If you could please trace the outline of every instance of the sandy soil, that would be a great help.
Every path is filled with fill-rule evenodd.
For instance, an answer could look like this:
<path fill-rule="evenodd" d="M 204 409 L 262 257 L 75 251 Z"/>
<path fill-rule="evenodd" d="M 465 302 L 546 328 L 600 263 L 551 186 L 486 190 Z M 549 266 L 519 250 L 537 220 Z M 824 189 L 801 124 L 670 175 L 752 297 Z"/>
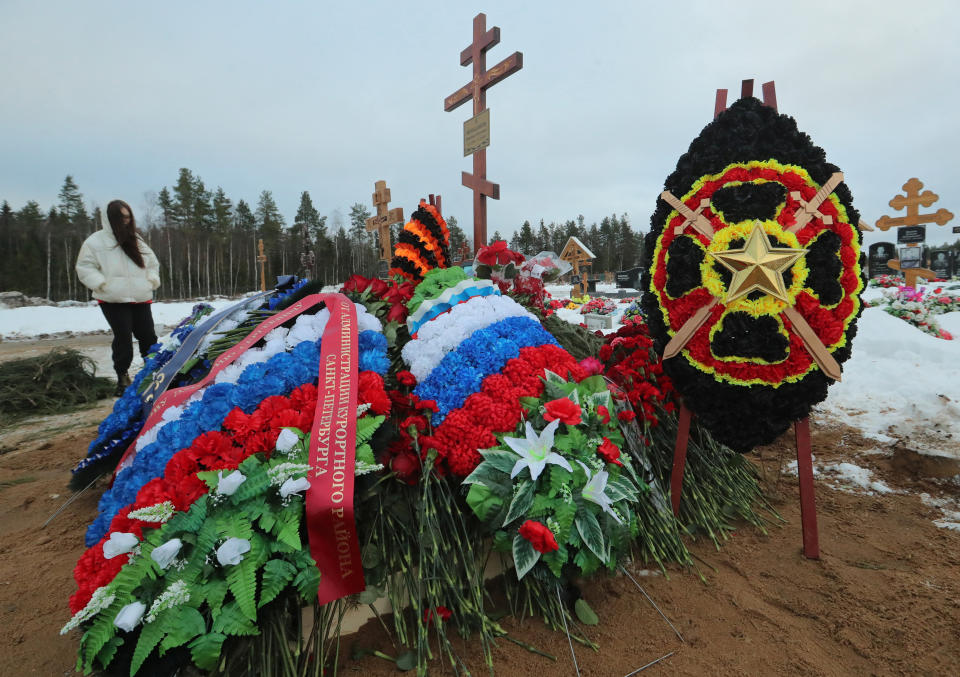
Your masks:
<path fill-rule="evenodd" d="M 679 570 L 637 579 L 683 635 L 682 643 L 626 576 L 592 580 L 582 592 L 601 618 L 600 625 L 585 632 L 602 647 L 598 653 L 576 645 L 581 675 L 624 675 L 673 651 L 672 655 L 643 672 L 652 675 L 960 675 L 960 532 L 934 526 L 943 513 L 919 495 L 955 501 L 960 495 L 958 480 L 945 478 L 953 469 L 933 468 L 902 448 L 883 448 L 841 424 L 814 420 L 813 444 L 818 463 L 853 462 L 872 471 L 895 492 L 871 495 L 837 489 L 827 475 L 817 477 L 817 501 L 822 559 L 813 562 L 802 557 L 797 480 L 782 470 L 794 455 L 792 434 L 750 455 L 760 468 L 768 495 L 785 522 L 764 534 L 748 526 L 735 531 L 719 551 L 706 541 L 693 544 L 699 571 Z M 83 550 L 83 530 L 94 517 L 101 486 L 87 492 L 43 529 L 42 525 L 68 497 L 69 470 L 82 455 L 113 401 L 104 401 L 90 410 L 32 421 L 0 432 L 0 628 L 0 675 L 72 675 L 78 635 L 58 636 L 59 629 L 68 619 L 67 597 L 73 592 L 72 569 Z M 502 640 L 494 655 L 497 675 L 575 674 L 566 637 L 546 630 L 540 621 L 503 619 L 504 626 L 517 637 L 556 657 L 556 663 Z M 345 641 L 347 656 L 351 645 L 395 653 L 388 639 L 373 622 Z M 397 674 L 392 663 L 371 656 L 342 663 L 342 674 Z M 484 675 L 478 650 L 468 643 L 462 647 L 467 664 Z"/>

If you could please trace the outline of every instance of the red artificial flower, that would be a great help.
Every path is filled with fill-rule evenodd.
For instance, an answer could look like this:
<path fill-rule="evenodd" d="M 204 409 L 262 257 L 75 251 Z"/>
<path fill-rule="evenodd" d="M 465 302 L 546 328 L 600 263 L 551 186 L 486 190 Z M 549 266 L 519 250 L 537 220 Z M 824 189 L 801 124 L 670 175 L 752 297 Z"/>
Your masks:
<path fill-rule="evenodd" d="M 600 418 L 600 422 L 603 424 L 608 424 L 610 420 L 610 415 L 607 407 L 603 405 L 599 405 L 597 408 L 597 413 Z"/>
<path fill-rule="evenodd" d="M 354 292 L 361 293 L 367 289 L 370 285 L 372 280 L 358 274 L 353 274 L 345 282 L 341 290 L 343 292 Z"/>
<path fill-rule="evenodd" d="M 389 287 L 389 285 L 384 281 L 378 278 L 374 278 L 371 282 L 369 288 L 373 296 L 380 298 L 385 294 Z"/>
<path fill-rule="evenodd" d="M 513 251 L 509 249 L 506 241 L 498 240 L 485 247 L 483 247 L 477 252 L 477 262 L 488 265 L 504 265 L 511 262 L 521 264 L 525 258 L 522 254 Z"/>
<path fill-rule="evenodd" d="M 415 485 L 418 481 L 421 469 L 421 464 L 416 454 L 411 451 L 404 451 L 392 457 L 389 463 L 390 469 L 396 474 L 397 478 L 409 485 Z"/>
<path fill-rule="evenodd" d="M 452 612 L 446 607 L 441 605 L 436 607 L 435 609 L 426 609 L 424 613 L 423 621 L 426 626 L 432 623 L 434 617 L 439 617 L 443 623 L 447 621 L 452 617 Z"/>
<path fill-rule="evenodd" d="M 580 361 L 580 366 L 590 375 L 594 375 L 602 373 L 603 369 L 603 365 L 596 357 L 589 356 Z"/>
<path fill-rule="evenodd" d="M 400 430 L 407 431 L 412 427 L 419 433 L 424 431 L 427 427 L 428 423 L 425 417 L 417 415 L 418 416 L 409 416 L 401 421 L 399 426 Z"/>
<path fill-rule="evenodd" d="M 620 453 L 620 448 L 606 437 L 603 437 L 603 442 L 598 446 L 597 451 L 599 456 L 609 463 L 613 463 L 617 465 L 623 465 L 619 459 Z"/>
<path fill-rule="evenodd" d="M 624 411 L 618 412 L 617 416 L 620 421 L 628 422 L 634 420 L 636 416 L 633 411 L 626 410 Z"/>
<path fill-rule="evenodd" d="M 534 549 L 541 553 L 548 553 L 558 550 L 559 546 L 552 531 L 546 526 L 538 521 L 528 520 L 519 527 L 519 534 L 525 539 L 530 542 Z"/>
<path fill-rule="evenodd" d="M 361 371 L 358 377 L 358 402 L 363 403 L 367 403 L 371 405 L 370 410 L 377 415 L 388 415 L 391 409 L 391 401 L 384 388 L 383 378 L 375 372 L 371 371 Z"/>
<path fill-rule="evenodd" d="M 557 419 L 568 425 L 577 425 L 582 423 L 580 406 L 575 403 L 567 397 L 564 397 L 545 403 L 544 408 L 545 408 L 544 419 L 549 422 Z"/>
<path fill-rule="evenodd" d="M 397 381 L 403 385 L 410 386 L 415 385 L 417 381 L 416 377 L 409 371 L 405 370 L 397 371 Z"/>
<path fill-rule="evenodd" d="M 434 413 L 438 413 L 439 409 L 437 404 L 435 400 L 420 400 L 416 405 L 416 409 L 428 409 Z"/>

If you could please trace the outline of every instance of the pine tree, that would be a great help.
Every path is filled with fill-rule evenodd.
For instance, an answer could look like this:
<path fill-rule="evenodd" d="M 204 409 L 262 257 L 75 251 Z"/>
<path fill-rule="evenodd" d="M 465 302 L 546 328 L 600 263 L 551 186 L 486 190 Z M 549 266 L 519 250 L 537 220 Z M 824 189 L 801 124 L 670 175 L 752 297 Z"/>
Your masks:
<path fill-rule="evenodd" d="M 172 201 L 174 222 L 180 229 L 185 228 L 189 225 L 194 208 L 194 202 L 195 198 L 194 194 L 195 182 L 192 172 L 186 168 L 180 168 L 178 179 L 173 191 L 173 203 Z"/>
<path fill-rule="evenodd" d="M 350 224 L 350 239 L 353 245 L 351 252 L 351 262 L 355 272 L 365 275 L 375 274 L 379 253 L 376 248 L 373 233 L 366 231 L 366 220 L 371 217 L 371 213 L 367 207 L 359 202 L 351 205 L 349 218 Z"/>
<path fill-rule="evenodd" d="M 263 190 L 260 195 L 255 213 L 257 227 L 264 242 L 265 254 L 268 258 L 267 265 L 269 277 L 285 274 L 284 259 L 282 248 L 282 234 L 285 223 L 284 219 L 277 206 L 270 190 Z"/>
<path fill-rule="evenodd" d="M 535 237 L 529 220 L 524 222 L 516 235 L 517 246 L 512 248 L 526 255 L 537 253 L 532 251 L 535 245 Z"/>
<path fill-rule="evenodd" d="M 65 177 L 64 183 L 58 194 L 59 202 L 59 211 L 68 221 L 72 225 L 84 228 L 88 226 L 89 222 L 89 217 L 83 202 L 83 198 L 71 174 Z"/>
<path fill-rule="evenodd" d="M 464 243 L 469 246 L 470 244 L 462 228 L 459 227 L 456 217 L 451 215 L 445 219 L 450 233 L 450 240 L 449 251 L 454 259 L 459 260 L 459 253 Z"/>

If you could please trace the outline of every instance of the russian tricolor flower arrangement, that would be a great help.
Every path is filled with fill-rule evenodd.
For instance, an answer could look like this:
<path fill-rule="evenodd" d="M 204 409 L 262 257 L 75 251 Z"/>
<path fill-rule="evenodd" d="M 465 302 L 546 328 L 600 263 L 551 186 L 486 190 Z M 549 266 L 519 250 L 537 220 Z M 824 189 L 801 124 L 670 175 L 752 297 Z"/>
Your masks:
<path fill-rule="evenodd" d="M 137 420 L 111 487 L 103 495 L 75 574 L 77 589 L 69 601 L 74 616 L 62 630 L 81 629 L 78 669 L 171 674 L 184 665 L 212 674 L 314 675 L 337 670 L 339 623 L 348 607 L 387 596 L 393 606 L 392 631 L 407 653 L 397 658 L 424 673 L 436 646 L 463 672 L 445 627 L 475 634 L 491 667 L 495 641 L 507 633 L 492 617 L 482 572 L 492 552 L 514 569 L 504 579 L 507 596 L 517 613 L 536 609 L 553 628 L 573 620 L 559 593 L 579 577 L 618 569 L 631 557 L 658 564 L 691 562 L 682 534 L 704 532 L 719 541 L 730 513 L 761 525 L 755 476 L 743 460 L 700 433 L 689 473 L 693 482 L 719 472 L 737 491 L 707 481 L 679 522 L 671 513 L 663 486 L 670 450 L 657 439 L 673 422 L 672 385 L 654 358 L 651 339 L 641 320 L 604 339 L 545 313 L 542 276 L 556 271 L 555 257 L 539 254 L 534 265 L 499 243 L 479 252 L 485 267 L 477 278 L 449 265 L 449 234 L 440 212 L 422 202 L 401 236 L 387 282 L 352 275 L 339 294 L 316 294 L 319 285 L 309 283 L 257 316 L 248 307 L 194 347 L 177 383 Z M 144 392 L 158 365 L 150 362 L 131 393 Z M 302 628 L 302 609 L 313 606 L 313 624 Z M 183 336 L 163 343 L 172 353 Z"/>

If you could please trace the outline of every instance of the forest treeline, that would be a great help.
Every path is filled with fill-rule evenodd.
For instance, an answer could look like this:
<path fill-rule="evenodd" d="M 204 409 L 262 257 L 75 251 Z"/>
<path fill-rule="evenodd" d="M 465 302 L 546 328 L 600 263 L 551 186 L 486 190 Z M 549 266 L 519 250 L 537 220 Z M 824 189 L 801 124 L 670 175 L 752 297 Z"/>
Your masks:
<path fill-rule="evenodd" d="M 222 188 L 208 189 L 202 179 L 187 168 L 181 168 L 173 186 L 145 194 L 143 201 L 129 200 L 139 229 L 160 260 L 162 284 L 155 297 L 159 299 L 185 299 L 214 295 L 233 295 L 259 288 L 258 241 L 263 239 L 267 283 L 280 274 L 306 275 L 330 284 L 345 280 L 352 273 L 376 275 L 379 253 L 374 234 L 366 231 L 365 220 L 372 215 L 369 208 L 359 202 L 352 205 L 346 217 L 331 225 L 314 205 L 308 191 L 303 191 L 295 217 L 288 224 L 269 190 L 262 191 L 255 205 L 228 197 Z M 100 207 L 89 209 L 73 176 L 67 175 L 59 192 L 57 204 L 45 211 L 33 199 L 16 211 L 5 199 L 0 206 L 0 237 L 8 264 L 0 268 L 0 291 L 17 291 L 54 300 L 86 300 L 91 297 L 75 277 L 74 266 L 81 243 L 100 226 Z M 626 215 L 613 215 L 587 227 L 582 216 L 560 224 L 540 222 L 536 229 L 526 220 L 508 240 L 511 248 L 529 255 L 548 249 L 559 253 L 570 236 L 577 236 L 597 257 L 592 270 L 598 271 L 627 269 L 639 264 L 643 240 L 641 234 L 632 230 Z M 451 251 L 455 253 L 472 244 L 453 216 L 446 216 L 451 232 Z M 308 270 L 302 266 L 304 251 L 313 252 L 314 265 Z M 495 230 L 487 240 L 505 239 Z"/>

